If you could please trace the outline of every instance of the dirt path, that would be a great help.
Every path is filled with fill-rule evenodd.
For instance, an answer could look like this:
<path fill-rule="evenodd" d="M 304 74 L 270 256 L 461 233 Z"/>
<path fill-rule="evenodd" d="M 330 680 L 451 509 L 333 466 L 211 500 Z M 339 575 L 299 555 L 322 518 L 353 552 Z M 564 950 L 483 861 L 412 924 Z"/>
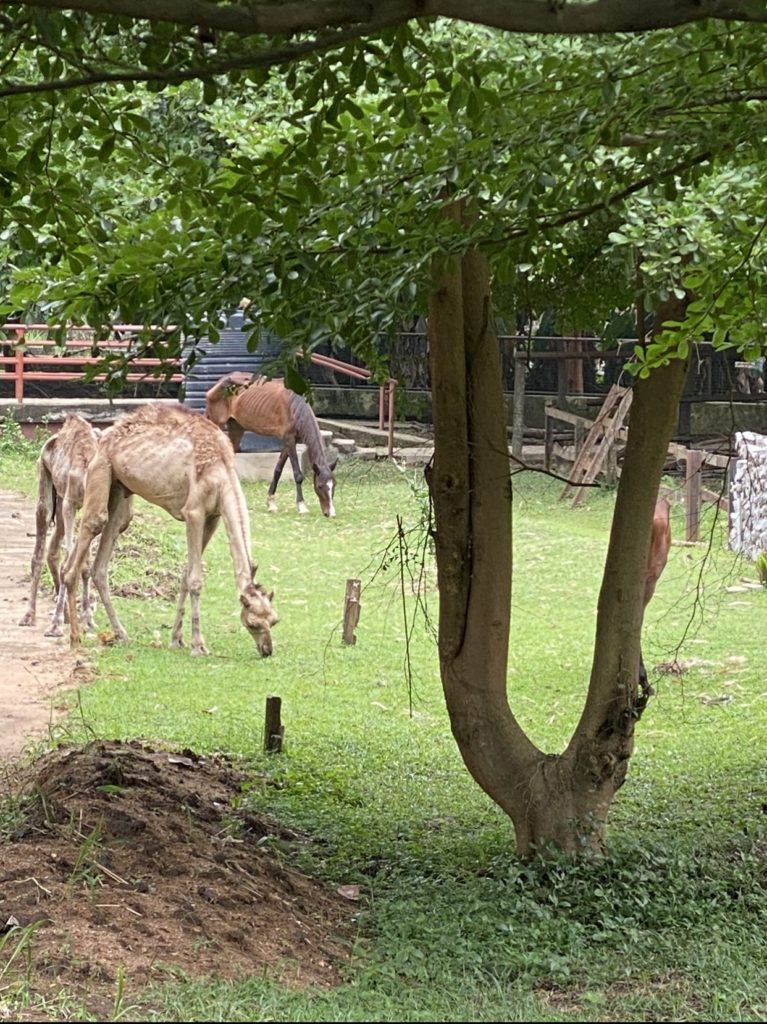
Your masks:
<path fill-rule="evenodd" d="M 30 563 L 34 542 L 35 518 L 33 501 L 18 494 L 0 491 L 0 760 L 17 757 L 31 740 L 44 738 L 60 712 L 59 699 L 63 688 L 70 684 L 79 662 L 76 656 L 70 653 L 67 638 L 50 638 L 43 635 L 52 611 L 52 601 L 48 586 L 41 587 L 37 607 L 37 624 L 31 628 L 17 625 L 25 609 L 28 595 Z"/>

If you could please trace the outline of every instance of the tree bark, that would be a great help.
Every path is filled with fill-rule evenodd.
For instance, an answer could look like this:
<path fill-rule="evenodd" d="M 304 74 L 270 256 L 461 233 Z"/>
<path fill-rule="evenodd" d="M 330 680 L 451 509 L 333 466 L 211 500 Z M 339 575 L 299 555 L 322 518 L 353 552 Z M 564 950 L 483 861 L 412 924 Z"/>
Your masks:
<path fill-rule="evenodd" d="M 371 32 L 415 18 L 441 16 L 516 32 L 529 33 L 580 34 L 649 30 L 672 27 L 709 18 L 763 23 L 767 16 L 760 6 L 749 0 L 644 0 L 640 5 L 633 0 L 594 0 L 586 4 L 554 4 L 546 0 L 370 0 L 362 6 L 358 0 L 294 0 L 288 3 L 254 5 L 222 5 L 207 0 L 32 0 L 28 6 L 52 9 L 70 9 L 196 26 L 249 36 L 254 34 L 277 35 L 355 25 Z"/>
<path fill-rule="evenodd" d="M 498 348 L 493 323 L 488 265 L 479 251 L 473 250 L 436 268 L 429 309 L 435 455 L 430 480 L 436 527 L 435 542 L 440 593 L 439 652 L 441 676 L 452 730 L 466 766 L 481 788 L 512 818 L 520 855 L 542 852 L 550 845 L 574 855 L 601 851 L 607 811 L 625 775 L 644 698 L 637 692 L 645 568 L 649 544 L 652 512 L 686 370 L 676 361 L 638 384 L 599 605 L 594 664 L 584 712 L 570 744 L 561 756 L 545 754 L 528 739 L 511 712 L 506 693 L 512 571 L 511 488 Z M 459 220 L 465 215 L 457 203 L 445 215 Z"/>

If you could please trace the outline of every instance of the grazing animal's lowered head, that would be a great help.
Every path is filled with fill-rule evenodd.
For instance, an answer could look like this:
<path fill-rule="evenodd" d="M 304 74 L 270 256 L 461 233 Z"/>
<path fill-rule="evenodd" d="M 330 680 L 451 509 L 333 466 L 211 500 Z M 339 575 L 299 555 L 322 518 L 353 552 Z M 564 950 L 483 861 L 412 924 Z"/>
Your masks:
<path fill-rule="evenodd" d="M 336 513 L 333 498 L 336 484 L 335 471 L 337 459 L 323 467 L 316 463 L 312 464 L 314 489 L 320 503 L 322 513 L 329 518 L 335 517 Z"/>
<path fill-rule="evenodd" d="M 232 447 L 215 424 L 180 405 L 170 406 L 150 403 L 121 418 L 100 437 L 95 454 L 88 465 L 79 539 L 63 571 L 63 582 L 68 596 L 71 646 L 81 642 L 75 604 L 77 579 L 94 536 L 101 535 L 94 563 L 94 579 L 117 640 L 126 641 L 127 634 L 114 609 L 108 585 L 108 568 L 117 538 L 130 524 L 134 495 L 165 510 L 170 516 L 186 525 L 187 561 L 181 579 L 175 620 L 171 631 L 171 647 L 183 648 L 184 613 L 187 600 L 191 606 L 191 652 L 195 657 L 208 654 L 200 629 L 199 603 L 203 585 L 202 555 L 221 520 L 226 526 L 242 624 L 254 638 L 261 656 L 272 655 L 272 629 L 278 618 L 271 605 L 272 594 L 255 581 L 248 510 L 235 467 Z"/>
<path fill-rule="evenodd" d="M 265 658 L 272 654 L 272 645 L 271 628 L 279 622 L 278 617 L 271 604 L 274 596 L 274 590 L 268 593 L 261 584 L 255 583 L 246 588 L 240 597 L 242 607 L 240 617 L 243 624 L 255 641 L 260 654 Z"/>
<path fill-rule="evenodd" d="M 273 380 L 241 372 L 232 372 L 223 377 L 206 392 L 206 417 L 227 432 L 235 452 L 239 450 L 246 430 L 264 436 L 280 438 L 281 448 L 267 496 L 267 510 L 276 511 L 276 489 L 286 462 L 290 460 L 296 486 L 297 510 L 303 514 L 309 512 L 303 500 L 302 485 L 305 477 L 301 462 L 313 468 L 313 485 L 324 516 L 330 519 L 336 515 L 334 503 L 336 455 L 331 461 L 328 457 L 319 424 L 311 407 L 304 397 L 287 388 L 282 379 Z M 300 460 L 297 448 L 299 444 L 305 446 L 305 452 Z"/>

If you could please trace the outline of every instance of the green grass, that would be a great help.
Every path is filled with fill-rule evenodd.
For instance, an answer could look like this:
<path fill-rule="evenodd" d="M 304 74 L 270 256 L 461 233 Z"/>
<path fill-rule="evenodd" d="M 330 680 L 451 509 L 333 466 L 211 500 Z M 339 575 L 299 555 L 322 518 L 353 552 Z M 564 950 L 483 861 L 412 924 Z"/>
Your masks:
<path fill-rule="evenodd" d="M 762 668 L 765 590 L 727 590 L 754 571 L 724 548 L 721 523 L 703 518 L 709 545 L 675 548 L 646 617 L 643 648 L 648 666 L 675 659 L 690 663 L 684 675 L 652 675 L 656 693 L 638 727 L 635 756 L 611 816 L 609 858 L 589 865 L 520 863 L 514 855 L 511 823 L 470 781 L 453 742 L 441 693 L 434 637 L 438 601 L 433 566 L 428 558 L 423 573 L 426 610 L 412 593 L 425 538 L 420 522 L 426 498 L 420 477 L 384 466 L 342 466 L 335 521 L 295 514 L 289 480 L 282 483 L 278 515 L 264 512 L 266 485 L 246 485 L 259 580 L 276 590 L 275 654 L 262 661 L 240 623 L 224 530 L 210 544 L 200 607 L 210 659 L 167 649 L 174 608 L 171 589 L 184 558 L 184 528 L 139 502 L 137 520 L 121 542 L 112 580 L 153 598 L 116 601 L 132 642 L 125 648 L 86 647 L 98 668 L 96 680 L 81 691 L 66 725 L 68 736 L 141 737 L 202 751 L 229 750 L 253 770 L 244 797 L 248 803 L 320 838 L 298 865 L 336 884 L 356 882 L 361 886 L 360 941 L 347 982 L 336 991 L 290 991 L 260 977 L 233 984 L 186 983 L 154 992 L 157 1020 L 763 1020 L 767 1012 L 767 852 L 763 742 L 767 700 Z M 515 574 L 509 685 L 511 706 L 536 743 L 555 753 L 564 747 L 582 709 L 592 653 L 596 603 L 613 497 L 596 491 L 579 511 L 557 501 L 557 485 L 530 475 L 515 477 Z M 265 695 L 281 695 L 287 747 L 279 758 L 261 754 Z M 361 616 L 354 648 L 340 643 L 345 581 L 362 579 Z M 12 486 L 35 488 L 28 451 L 12 472 Z M 400 521 L 409 557 L 403 603 L 397 533 Z M 682 511 L 674 509 L 673 534 L 683 536 Z"/>

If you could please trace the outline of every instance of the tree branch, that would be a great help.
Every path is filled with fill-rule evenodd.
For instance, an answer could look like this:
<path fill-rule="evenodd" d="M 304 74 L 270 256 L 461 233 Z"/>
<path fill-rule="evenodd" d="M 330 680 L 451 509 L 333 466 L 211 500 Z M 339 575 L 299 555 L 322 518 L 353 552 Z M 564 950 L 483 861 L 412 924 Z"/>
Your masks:
<path fill-rule="evenodd" d="M 574 35 L 645 31 L 673 27 L 706 19 L 767 23 L 767 8 L 754 0 L 641 0 L 594 0 L 588 3 L 556 2 L 549 0 L 365 0 L 296 0 L 284 3 L 260 3 L 250 7 L 199 0 L 38 0 L 19 5 L 9 0 L 0 0 L 0 8 L 25 6 L 59 10 L 79 10 L 95 14 L 120 15 L 141 19 L 208 28 L 244 36 L 259 34 L 273 36 L 375 22 L 398 24 L 417 17 L 439 16 L 514 32 Z"/>
<path fill-rule="evenodd" d="M 289 63 L 312 54 L 325 52 L 343 43 L 372 34 L 388 25 L 367 23 L 362 26 L 339 31 L 331 35 L 274 49 L 262 50 L 251 55 L 235 57 L 220 62 L 183 68 L 168 68 L 140 71 L 135 69 L 113 72 L 96 72 L 78 77 L 33 83 L 18 82 L 0 86 L 0 97 L 50 92 L 59 92 L 106 83 L 137 82 L 161 82 L 169 85 L 197 79 L 204 79 L 227 74 L 232 71 L 268 67 Z"/>

